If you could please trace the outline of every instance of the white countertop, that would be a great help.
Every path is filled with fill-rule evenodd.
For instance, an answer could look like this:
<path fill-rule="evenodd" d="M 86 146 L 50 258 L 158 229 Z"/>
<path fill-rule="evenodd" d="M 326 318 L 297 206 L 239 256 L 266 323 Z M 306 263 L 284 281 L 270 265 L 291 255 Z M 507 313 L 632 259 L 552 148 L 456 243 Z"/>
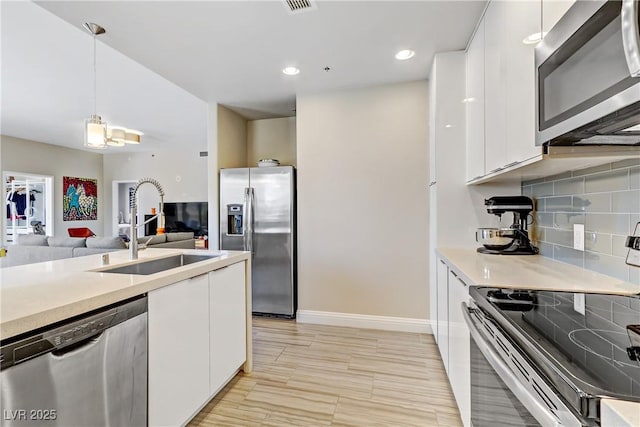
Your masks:
<path fill-rule="evenodd" d="M 101 264 L 101 254 L 85 256 L 5 268 L 0 268 L 0 339 L 4 339 L 120 301 L 124 300 L 179 281 L 215 270 L 237 262 L 250 259 L 248 252 L 157 249 L 150 248 L 139 252 L 139 260 L 130 262 L 128 250 L 109 252 L 110 263 L 108 267 Z M 96 272 L 101 269 L 180 254 L 187 253 L 201 255 L 212 254 L 221 255 L 213 259 L 192 264 L 149 275 L 134 275 Z"/>
<path fill-rule="evenodd" d="M 482 254 L 471 248 L 438 248 L 436 251 L 443 260 L 470 285 L 537 290 L 550 290 L 589 293 L 600 293 L 626 295 L 640 294 L 640 286 L 598 273 L 583 269 L 538 255 L 500 255 Z"/>
<path fill-rule="evenodd" d="M 601 404 L 601 427 L 635 427 L 640 426 L 640 403 L 620 401 L 609 399 L 602 399 Z"/>

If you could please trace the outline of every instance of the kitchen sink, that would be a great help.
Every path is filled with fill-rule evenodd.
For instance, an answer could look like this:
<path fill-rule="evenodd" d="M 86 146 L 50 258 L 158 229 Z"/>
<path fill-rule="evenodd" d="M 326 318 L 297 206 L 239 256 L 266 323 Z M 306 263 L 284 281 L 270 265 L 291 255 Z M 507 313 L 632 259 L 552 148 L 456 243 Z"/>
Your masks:
<path fill-rule="evenodd" d="M 179 267 L 199 262 L 210 260 L 220 256 L 218 255 L 204 255 L 181 254 L 173 256 L 159 259 L 155 259 L 147 261 L 143 261 L 138 263 L 101 270 L 98 272 L 107 273 L 129 274 L 142 275 L 149 275 Z"/>

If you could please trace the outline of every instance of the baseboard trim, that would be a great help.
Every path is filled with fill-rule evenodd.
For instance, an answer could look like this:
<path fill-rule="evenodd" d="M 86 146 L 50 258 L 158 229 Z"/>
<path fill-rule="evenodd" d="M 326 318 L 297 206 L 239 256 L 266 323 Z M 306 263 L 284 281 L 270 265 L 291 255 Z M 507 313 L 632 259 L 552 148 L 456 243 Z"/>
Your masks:
<path fill-rule="evenodd" d="M 296 316 L 297 322 L 303 323 L 360 328 L 367 329 L 372 329 L 407 332 L 432 334 L 431 322 L 425 319 L 407 318 L 356 314 L 346 313 L 305 310 L 304 310 L 298 310 Z"/>

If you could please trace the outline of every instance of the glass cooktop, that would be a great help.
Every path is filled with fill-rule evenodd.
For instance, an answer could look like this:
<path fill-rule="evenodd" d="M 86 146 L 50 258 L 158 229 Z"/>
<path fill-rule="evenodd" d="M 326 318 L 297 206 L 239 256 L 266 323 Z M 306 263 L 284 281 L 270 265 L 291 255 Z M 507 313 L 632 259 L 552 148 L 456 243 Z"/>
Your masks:
<path fill-rule="evenodd" d="M 522 348 L 540 369 L 548 374 L 552 371 L 543 365 L 551 363 L 555 368 L 552 374 L 558 374 L 570 390 L 578 395 L 583 392 L 593 396 L 610 396 L 628 400 L 640 401 L 640 296 L 618 296 L 598 294 L 575 294 L 566 292 L 505 290 L 490 288 L 472 288 L 471 294 L 481 308 L 485 309 Z M 545 360 L 539 360 L 539 353 L 543 354 Z M 533 348 L 540 351 L 526 351 Z"/>

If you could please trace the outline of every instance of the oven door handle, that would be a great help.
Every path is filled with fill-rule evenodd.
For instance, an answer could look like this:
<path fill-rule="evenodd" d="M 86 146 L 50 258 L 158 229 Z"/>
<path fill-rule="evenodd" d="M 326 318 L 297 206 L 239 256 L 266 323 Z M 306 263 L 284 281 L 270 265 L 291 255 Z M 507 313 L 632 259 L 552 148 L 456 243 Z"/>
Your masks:
<path fill-rule="evenodd" d="M 561 426 L 558 420 L 542 401 L 535 396 L 520 382 L 500 356 L 483 336 L 470 314 L 474 309 L 468 307 L 466 303 L 462 302 L 462 310 L 463 316 L 469 328 L 470 335 L 477 345 L 481 352 L 498 375 L 516 397 L 530 412 L 533 417 L 543 426 Z"/>

